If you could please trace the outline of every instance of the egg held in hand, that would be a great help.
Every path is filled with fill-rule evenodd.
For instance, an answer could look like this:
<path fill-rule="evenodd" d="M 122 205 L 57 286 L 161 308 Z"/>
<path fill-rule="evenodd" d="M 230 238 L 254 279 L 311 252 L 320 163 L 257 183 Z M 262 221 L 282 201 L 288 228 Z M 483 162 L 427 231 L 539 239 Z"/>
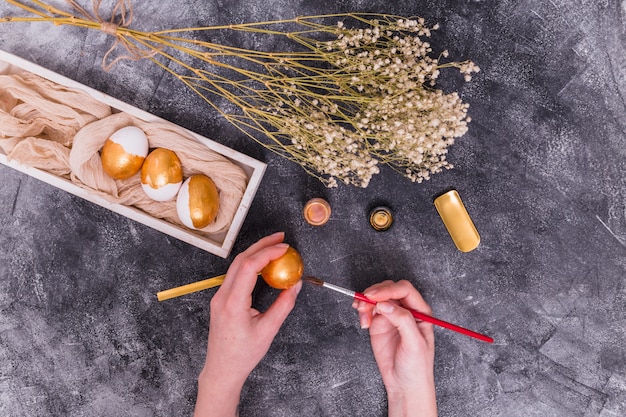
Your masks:
<path fill-rule="evenodd" d="M 127 126 L 116 131 L 107 139 L 101 151 L 101 160 L 104 171 L 110 176 L 115 179 L 123 180 L 131 177 L 139 172 L 148 153 L 149 147 L 147 138 L 144 132 L 136 126 Z"/>
<path fill-rule="evenodd" d="M 291 287 L 300 281 L 304 271 L 304 267 L 302 259 L 299 253 L 296 249 L 289 247 L 284 255 L 272 261 L 262 269 L 261 276 L 268 285 L 274 288 L 281 289 L 286 289 Z"/>
<path fill-rule="evenodd" d="M 144 192 L 152 199 L 158 201 L 167 201 L 173 199 L 177 194 L 182 184 L 183 174 L 181 161 L 173 151 L 163 148 L 157 148 L 150 153 L 146 158 L 141 169 L 141 181 Z"/>
<path fill-rule="evenodd" d="M 183 184 L 178 192 L 177 203 L 177 213 L 180 220 L 185 226 L 194 229 L 201 229 L 207 226 L 215 220 L 219 210 L 219 194 L 215 184 L 207 175 L 197 174 L 188 178 Z"/>

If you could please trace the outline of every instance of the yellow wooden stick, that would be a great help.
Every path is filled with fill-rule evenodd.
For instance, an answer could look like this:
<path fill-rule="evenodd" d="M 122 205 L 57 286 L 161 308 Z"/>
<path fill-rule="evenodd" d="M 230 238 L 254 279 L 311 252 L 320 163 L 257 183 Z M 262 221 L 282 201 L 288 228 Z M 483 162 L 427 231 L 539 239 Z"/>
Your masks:
<path fill-rule="evenodd" d="M 223 283 L 226 275 L 224 274 L 211 278 L 177 287 L 162 291 L 157 293 L 157 297 L 159 301 L 163 301 L 169 299 L 199 291 L 214 287 L 219 286 Z"/>

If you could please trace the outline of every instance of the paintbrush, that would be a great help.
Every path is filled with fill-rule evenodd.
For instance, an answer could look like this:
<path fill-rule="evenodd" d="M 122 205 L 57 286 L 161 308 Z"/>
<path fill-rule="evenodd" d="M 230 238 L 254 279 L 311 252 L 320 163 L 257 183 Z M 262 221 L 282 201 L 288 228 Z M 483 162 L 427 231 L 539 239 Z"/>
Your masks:
<path fill-rule="evenodd" d="M 493 338 L 456 325 L 419 312 L 411 309 L 407 309 L 416 319 L 431 323 L 442 327 L 489 343 L 493 343 Z M 354 299 L 366 302 L 372 304 L 377 304 L 377 302 L 368 298 L 362 293 L 354 291 L 335 285 L 327 283 L 320 279 L 310 276 L 304 276 L 304 280 L 315 285 L 325 287 L 348 296 Z"/>

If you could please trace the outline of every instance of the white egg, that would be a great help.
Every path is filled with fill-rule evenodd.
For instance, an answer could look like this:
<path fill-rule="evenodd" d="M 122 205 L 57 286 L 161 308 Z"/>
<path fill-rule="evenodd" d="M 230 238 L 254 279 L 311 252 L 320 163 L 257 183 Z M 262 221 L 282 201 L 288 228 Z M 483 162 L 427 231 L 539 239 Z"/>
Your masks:
<path fill-rule="evenodd" d="M 180 183 L 168 184 L 158 188 L 153 188 L 149 185 L 145 184 L 142 184 L 142 188 L 147 195 L 153 200 L 162 202 L 172 200 L 177 194 L 180 188 L 182 183 L 178 182 Z"/>
<path fill-rule="evenodd" d="M 127 153 L 144 157 L 145 158 L 148 154 L 149 146 L 147 138 L 143 130 L 135 126 L 128 126 L 118 130 L 111 135 L 109 139 L 112 141 L 121 145 Z"/>
<path fill-rule="evenodd" d="M 149 149 L 148 140 L 144 132 L 140 129 L 134 126 L 127 126 L 116 131 L 107 139 L 101 151 L 101 160 L 104 171 L 113 178 L 123 180 L 131 177 L 139 172 L 146 157 Z"/>
<path fill-rule="evenodd" d="M 192 229 L 201 229 L 207 226 L 215 220 L 219 209 L 219 194 L 215 183 L 207 176 L 200 174 L 196 174 L 188 178 L 182 185 L 177 198 L 177 209 L 178 217 L 184 225 Z"/>
<path fill-rule="evenodd" d="M 173 199 L 177 194 L 182 184 L 183 175 L 181 161 L 174 152 L 170 150 L 162 148 L 157 148 L 150 153 L 146 158 L 141 169 L 141 181 L 144 192 L 152 199 L 158 201 L 167 201 Z"/>

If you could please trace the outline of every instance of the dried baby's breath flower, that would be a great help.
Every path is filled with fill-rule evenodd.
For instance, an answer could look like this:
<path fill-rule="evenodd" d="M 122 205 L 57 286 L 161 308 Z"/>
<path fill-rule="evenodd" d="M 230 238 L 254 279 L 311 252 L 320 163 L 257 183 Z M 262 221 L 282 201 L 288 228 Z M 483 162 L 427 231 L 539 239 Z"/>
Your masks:
<path fill-rule="evenodd" d="M 449 146 L 467 131 L 467 106 L 456 93 L 446 94 L 434 87 L 442 69 L 456 68 L 467 81 L 480 70 L 472 61 L 442 62 L 450 53 L 446 50 L 435 56 L 428 39 L 439 26 L 428 26 L 423 18 L 412 19 L 380 14 L 348 14 L 301 17 L 278 21 L 180 29 L 146 33 L 128 29 L 123 18 L 114 31 L 108 24 L 106 32 L 114 35 L 133 57 L 150 59 L 190 87 L 228 120 L 263 146 L 295 162 L 330 187 L 343 183 L 366 188 L 381 163 L 387 165 L 414 182 L 420 182 L 451 166 L 446 159 Z M 207 41 L 215 31 L 232 31 L 246 34 L 284 37 L 299 48 L 276 52 L 252 50 Z M 83 12 L 84 19 L 38 2 L 42 9 L 36 18 L 6 18 L 7 21 L 40 20 L 104 30 L 103 25 Z M 225 110 L 220 104 L 222 98 L 237 106 L 238 111 Z"/>

